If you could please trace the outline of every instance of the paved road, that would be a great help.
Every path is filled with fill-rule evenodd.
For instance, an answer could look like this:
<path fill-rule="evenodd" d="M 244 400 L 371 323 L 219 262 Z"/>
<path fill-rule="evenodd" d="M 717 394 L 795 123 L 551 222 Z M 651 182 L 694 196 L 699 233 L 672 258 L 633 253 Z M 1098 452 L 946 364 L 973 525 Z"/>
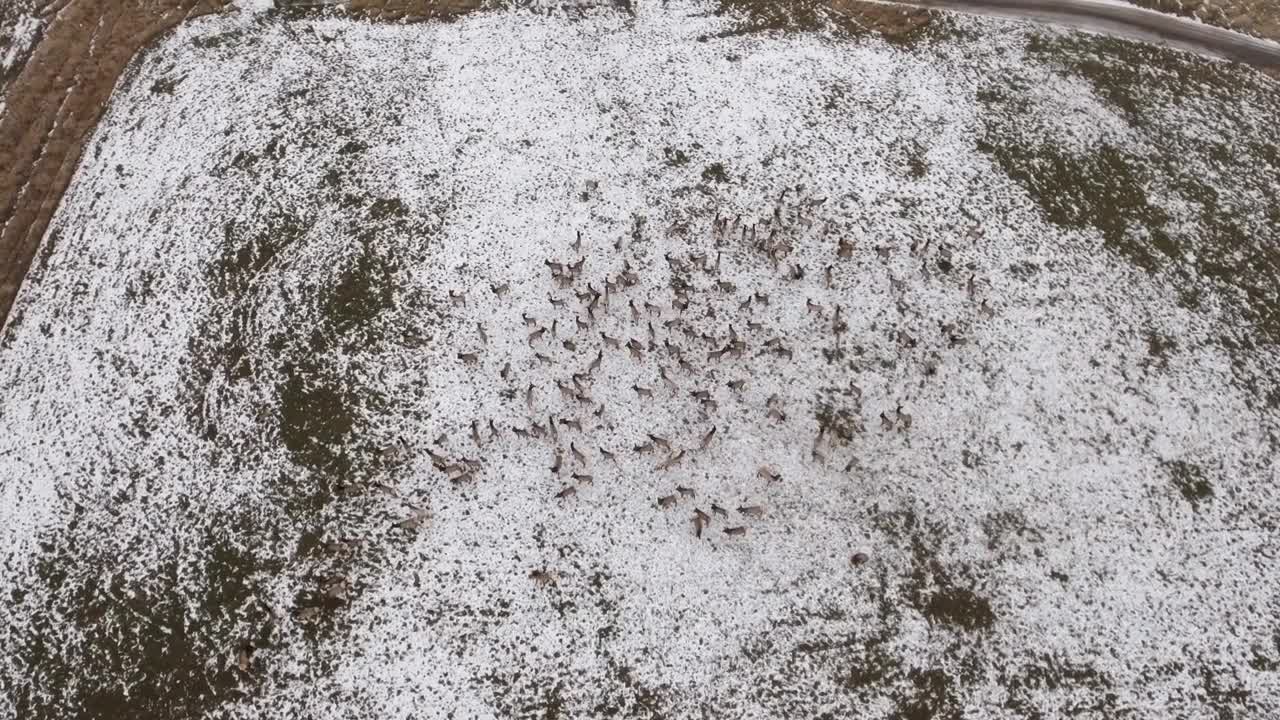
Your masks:
<path fill-rule="evenodd" d="M 1055 24 L 1061 24 L 1102 33 L 1164 43 L 1183 49 L 1250 64 L 1260 68 L 1280 69 L 1280 43 L 1253 37 L 1237 32 L 1111 0 L 909 0 L 903 4 L 979 14 L 1028 19 Z"/>

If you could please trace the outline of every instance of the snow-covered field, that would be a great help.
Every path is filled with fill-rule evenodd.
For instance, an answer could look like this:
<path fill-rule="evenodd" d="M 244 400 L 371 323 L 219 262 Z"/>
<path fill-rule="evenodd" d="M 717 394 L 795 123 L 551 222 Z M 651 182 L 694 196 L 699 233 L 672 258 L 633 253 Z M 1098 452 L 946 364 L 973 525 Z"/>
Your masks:
<path fill-rule="evenodd" d="M 744 34 L 704 5 L 671 1 L 572 17 L 504 11 L 416 27 L 240 15 L 191 22 L 146 56 L 119 90 L 56 217 L 0 347 L 1 716 L 16 717 L 464 718 L 469 717 L 1266 718 L 1280 713 L 1276 308 L 1280 175 L 1277 86 L 1250 72 L 1121 43 L 972 19 L 946 20 L 908 43 L 816 32 Z"/>

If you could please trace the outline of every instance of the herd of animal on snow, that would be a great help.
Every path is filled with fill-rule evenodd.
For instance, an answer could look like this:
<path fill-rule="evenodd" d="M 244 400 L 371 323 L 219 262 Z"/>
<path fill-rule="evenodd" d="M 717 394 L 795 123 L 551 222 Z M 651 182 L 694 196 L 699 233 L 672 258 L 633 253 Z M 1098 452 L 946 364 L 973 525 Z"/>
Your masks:
<path fill-rule="evenodd" d="M 822 352 L 828 361 L 845 357 L 841 345 L 848 330 L 842 305 L 805 300 L 806 325 L 794 343 L 766 326 L 769 287 L 743 292 L 721 272 L 730 262 L 768 264 L 770 279 L 789 296 L 800 296 L 815 272 L 826 290 L 839 290 L 840 265 L 853 259 L 859 247 L 816 216 L 827 200 L 805 195 L 803 186 L 784 189 L 765 218 L 715 217 L 709 230 L 714 251 L 663 255 L 671 276 L 659 298 L 644 291 L 639 270 L 647 263 L 646 223 L 637 217 L 630 231 L 590 249 L 580 230 L 569 244 L 570 257 L 544 259 L 550 285 L 545 310 L 521 313 L 526 338 L 505 358 L 496 351 L 484 322 L 476 322 L 474 348 L 455 353 L 468 372 L 494 372 L 480 385 L 497 393 L 517 423 L 474 418 L 456 433 L 443 433 L 424 449 L 432 464 L 454 487 L 477 481 L 483 476 L 484 462 L 469 457 L 508 432 L 522 442 L 549 446 L 546 472 L 562 480 L 553 499 L 568 504 L 604 474 L 609 482 L 628 482 L 617 457 L 625 453 L 651 456 L 656 474 L 674 476 L 729 432 L 720 402 L 743 402 L 753 371 L 750 362 L 760 358 L 779 365 L 793 362 L 797 352 Z M 691 403 L 700 428 L 684 440 L 658 431 L 621 441 L 611 437 L 610 399 L 593 396 L 593 385 L 606 362 L 626 363 L 649 373 L 653 382 L 633 383 L 629 390 L 642 405 L 632 416 L 644 415 L 644 405 L 667 400 Z M 994 317 L 994 308 L 982 296 L 987 285 L 971 272 L 955 272 L 952 244 L 930 240 L 912 242 L 907 252 L 921 277 L 966 294 L 972 318 L 950 322 L 935 321 L 939 330 L 921 370 L 931 375 L 941 360 L 940 350 L 965 344 L 964 325 Z M 761 503 L 736 505 L 702 497 L 684 481 L 672 480 L 667 492 L 656 493 L 654 508 L 665 513 L 691 504 L 690 533 L 702 540 L 716 525 L 727 538 L 742 538 L 767 512 Z M 861 387 L 848 386 L 854 414 L 817 413 L 818 427 L 805 461 L 825 464 L 864 427 L 861 420 Z M 921 315 L 905 298 L 906 282 L 889 267 L 896 248 L 879 244 L 870 248 L 886 270 L 898 317 Z M 882 432 L 909 432 L 914 418 L 899 404 L 878 414 Z M 449 291 L 450 307 L 466 310 L 469 292 L 491 293 L 498 300 L 511 293 L 510 281 L 473 289 Z M 772 393 L 757 410 L 767 424 L 786 424 L 791 416 L 780 394 Z M 799 242 L 830 244 L 814 256 L 829 258 L 820 268 L 788 262 Z M 431 519 L 430 509 L 405 502 L 409 514 L 395 519 L 397 527 L 412 532 Z M 319 593 L 333 601 L 344 602 L 350 587 L 343 576 L 323 578 Z M 386 461 L 409 461 L 415 452 L 402 436 L 381 451 Z M 900 354 L 927 342 L 896 325 L 889 333 Z M 533 367 L 559 373 L 552 390 L 520 378 Z M 784 477 L 767 464 L 756 469 L 754 481 L 766 491 Z M 556 572 L 539 567 L 528 574 L 540 587 L 556 583 Z M 445 449 L 465 431 L 466 452 Z M 611 265 L 610 271 L 588 278 L 588 258 L 593 266 Z M 851 554 L 850 564 L 863 565 L 870 557 L 862 551 Z M 963 237 L 971 243 L 983 234 L 974 226 Z M 320 608 L 307 607 L 302 620 L 314 619 Z M 241 649 L 240 665 L 247 664 L 250 647 Z"/>
<path fill-rule="evenodd" d="M 663 255 L 674 278 L 701 272 L 711 280 L 710 292 L 699 292 L 691 282 L 671 282 L 670 297 L 657 304 L 644 296 L 632 251 L 646 230 L 642 219 L 609 246 L 586 252 L 581 230 L 570 244 L 571 259 L 544 259 L 551 287 L 545 312 L 520 314 L 527 332 L 528 358 L 503 358 L 493 382 L 515 406 L 511 416 L 525 416 L 522 423 L 500 426 L 493 418 L 469 421 L 469 439 L 476 451 L 508 431 L 522 440 L 550 445 L 549 472 L 565 479 L 554 498 L 568 503 L 596 480 L 593 463 L 617 466 L 618 453 L 656 454 L 655 472 L 673 472 L 697 453 L 707 450 L 722 431 L 717 421 L 716 374 L 731 375 L 732 363 L 755 353 L 790 362 L 797 351 L 753 316 L 753 308 L 768 307 L 771 295 L 759 290 L 737 297 L 735 284 L 721 278 L 726 248 L 734 244 L 761 254 L 785 281 L 802 281 L 812 269 L 785 262 L 797 243 L 816 225 L 815 212 L 826 198 L 803 197 L 803 186 L 782 190 L 769 216 L 755 221 L 716 216 L 710 229 L 715 254 Z M 628 362 L 657 365 L 652 385 L 631 384 L 630 390 L 641 400 L 652 400 L 658 391 L 696 403 L 705 428 L 686 443 L 651 432 L 631 443 L 610 447 L 598 440 L 605 427 L 606 403 L 592 396 L 592 384 L 607 356 L 624 356 Z M 732 510 L 710 501 L 706 511 L 696 506 L 690 519 L 693 534 L 700 539 L 718 521 L 725 536 L 746 536 L 749 521 L 765 517 L 763 504 L 741 505 Z M 564 369 L 566 376 L 553 381 L 563 404 L 560 417 L 543 411 L 537 385 L 518 382 L 520 362 L 530 366 Z M 949 276 L 953 271 L 951 247 L 943 242 L 930 256 L 931 239 L 912 243 L 909 251 L 919 262 L 922 277 Z M 455 485 L 475 481 L 483 466 L 477 459 L 451 459 L 446 452 L 426 447 L 431 463 Z M 806 298 L 806 309 L 837 342 L 848 329 L 842 305 L 827 307 Z M 836 288 L 836 264 L 855 255 L 854 241 L 836 237 L 829 264 L 820 269 L 826 289 Z M 810 452 L 810 460 L 827 463 L 830 446 L 839 441 L 833 427 L 820 421 Z M 476 350 L 456 353 L 460 363 L 479 369 L 490 341 L 484 322 L 476 322 Z M 670 493 L 656 497 L 656 508 L 671 511 L 683 502 L 698 503 L 696 489 L 675 483 Z M 914 419 L 899 405 L 878 414 L 883 431 L 908 431 Z M 986 299 L 979 301 L 980 281 L 972 272 L 962 286 L 980 318 L 989 319 L 995 312 Z M 775 392 L 760 411 L 771 422 L 784 423 L 789 415 Z M 588 254 L 595 265 L 620 260 L 613 271 L 592 279 L 584 277 Z M 427 509 L 415 506 L 399 525 L 412 530 L 429 517 Z M 943 342 L 952 347 L 964 342 L 953 323 L 939 323 Z M 739 366 L 743 376 L 723 381 L 724 388 L 737 395 L 745 389 L 750 371 Z M 783 481 L 780 472 L 762 465 L 755 477 L 767 484 Z M 449 290 L 450 304 L 456 308 L 467 307 L 467 290 Z M 383 452 L 390 457 L 411 453 L 403 437 Z M 499 299 L 510 293 L 510 282 L 490 283 L 487 290 Z M 893 336 L 901 347 L 914 348 L 919 341 L 900 329 Z M 554 582 L 554 575 L 539 569 L 530 574 L 539 583 Z M 891 289 L 900 297 L 906 283 L 890 274 Z M 887 263 L 894 249 L 876 245 L 877 256 Z M 912 311 L 900 298 L 896 307 L 901 315 Z M 967 232 L 970 242 L 982 236 L 976 226 Z M 850 560 L 857 565 L 866 560 L 866 553 L 856 553 Z M 724 334 L 717 334 L 713 326 L 724 318 Z M 450 440 L 448 433 L 436 439 L 437 448 Z M 815 341 L 799 347 L 817 351 Z M 863 393 L 854 385 L 855 401 Z"/>

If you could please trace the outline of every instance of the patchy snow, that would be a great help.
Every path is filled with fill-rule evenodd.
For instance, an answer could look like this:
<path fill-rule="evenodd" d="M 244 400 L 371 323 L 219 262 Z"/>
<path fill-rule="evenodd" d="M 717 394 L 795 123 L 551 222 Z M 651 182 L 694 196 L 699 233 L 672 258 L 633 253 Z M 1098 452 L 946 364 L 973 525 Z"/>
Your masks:
<path fill-rule="evenodd" d="M 275 8 L 275 0 L 237 0 L 236 6 L 242 10 L 254 13 L 266 12 Z"/>
<path fill-rule="evenodd" d="M 446 24 L 386 26 L 332 19 L 290 25 L 228 16 L 186 25 L 146 58 L 111 107 L 68 193 L 0 351 L 0 534 L 9 611 L 0 684 L 49 716 L 94 694 L 158 703 L 168 717 L 722 716 L 1009 717 L 1068 715 L 1160 717 L 1173 707 L 1207 718 L 1223 703 L 1259 718 L 1280 710 L 1276 636 L 1276 409 L 1258 400 L 1220 334 L 1240 318 L 1211 284 L 1193 309 L 1165 277 L 1146 273 L 1109 249 L 1096 229 L 1059 227 L 980 146 L 989 118 L 980 91 L 1017 73 L 1046 77 L 1043 87 L 1011 85 L 1031 128 L 1077 152 L 1142 141 L 1090 86 L 1023 55 L 1023 30 L 987 43 L 985 20 L 956 20 L 963 33 L 909 48 L 818 33 L 715 36 L 732 22 L 686 2 L 576 18 L 487 13 Z M 1229 113 L 1263 122 L 1271 108 L 1248 96 L 1228 109 L 1169 108 L 1193 136 Z M 210 695 L 148 701 L 185 684 L 210 687 Z M 178 73 L 184 78 L 169 97 L 148 88 Z"/>
<path fill-rule="evenodd" d="M 38 16 L 29 14 L 17 14 L 16 18 L 12 19 L 9 27 L 4 30 L 0 38 L 4 40 L 3 47 L 3 52 L 0 56 L 0 76 L 6 76 L 16 67 L 17 63 L 25 58 L 30 51 L 41 29 L 42 21 Z"/>
<path fill-rule="evenodd" d="M 1046 125 L 1044 135 L 1062 148 L 1082 152 L 1095 151 L 1103 144 L 1128 144 L 1134 141 L 1132 129 L 1122 114 L 1109 106 L 1094 93 L 1088 82 L 1079 76 L 1055 72 L 1053 68 L 1045 67 L 1040 81 L 1028 90 L 1028 96 L 1036 105 Z"/>

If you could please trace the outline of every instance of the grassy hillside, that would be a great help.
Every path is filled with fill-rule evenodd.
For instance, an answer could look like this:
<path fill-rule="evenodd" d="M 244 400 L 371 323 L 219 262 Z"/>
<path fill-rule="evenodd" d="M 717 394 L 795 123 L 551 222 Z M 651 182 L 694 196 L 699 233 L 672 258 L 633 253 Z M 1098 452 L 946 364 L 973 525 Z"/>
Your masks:
<path fill-rule="evenodd" d="M 1250 71 L 1138 45 L 973 19 L 935 20 L 892 39 L 794 14 L 769 21 L 749 8 L 674 2 L 573 13 L 485 12 L 448 23 L 405 26 L 324 17 L 224 16 L 188 23 L 134 66 L 87 150 L 0 344 L 0 532 L 8 620 L 0 626 L 0 710 L 21 717 L 1027 717 L 1266 717 L 1280 709 L 1276 539 L 1278 147 L 1275 83 Z"/>

